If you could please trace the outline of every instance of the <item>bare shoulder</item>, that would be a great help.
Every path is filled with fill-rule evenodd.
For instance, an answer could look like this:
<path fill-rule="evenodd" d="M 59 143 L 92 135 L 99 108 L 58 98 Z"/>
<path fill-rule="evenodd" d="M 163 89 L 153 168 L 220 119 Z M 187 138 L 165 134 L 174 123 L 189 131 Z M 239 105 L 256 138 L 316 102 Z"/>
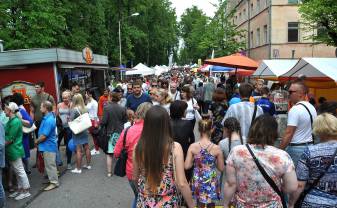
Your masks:
<path fill-rule="evenodd" d="M 222 153 L 222 151 L 219 145 L 214 144 L 213 148 L 212 149 L 213 152 L 217 155 L 221 153 Z"/>

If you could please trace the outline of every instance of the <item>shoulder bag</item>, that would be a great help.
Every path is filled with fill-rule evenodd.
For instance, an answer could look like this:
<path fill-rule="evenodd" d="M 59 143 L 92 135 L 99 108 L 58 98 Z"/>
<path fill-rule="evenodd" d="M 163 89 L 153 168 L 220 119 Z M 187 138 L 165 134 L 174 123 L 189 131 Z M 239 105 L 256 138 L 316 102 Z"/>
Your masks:
<path fill-rule="evenodd" d="M 320 180 L 325 174 L 333 163 L 335 156 L 336 158 L 337 149 L 336 149 L 333 155 L 326 168 L 325 167 L 325 171 L 320 174 L 318 178 L 313 181 L 313 182 L 308 188 L 303 191 L 297 200 L 294 207 L 301 207 L 304 200 L 306 196 L 311 190 L 312 189 L 317 186 L 317 185 Z"/>
<path fill-rule="evenodd" d="M 250 148 L 248 144 L 246 144 L 246 146 L 248 150 L 253 158 L 255 163 L 263 176 L 268 183 L 272 188 L 279 196 L 281 199 L 283 208 L 286 208 L 287 206 L 287 205 L 284 194 L 280 191 L 278 187 L 273 180 L 274 179 L 271 179 L 259 162 Z"/>
<path fill-rule="evenodd" d="M 123 177 L 126 175 L 126 165 L 128 157 L 127 150 L 125 147 L 127 133 L 129 129 L 132 126 L 128 126 L 130 127 L 127 127 L 124 133 L 123 140 L 123 148 L 118 159 L 117 160 L 116 164 L 114 168 L 114 174 L 118 176 Z"/>
<path fill-rule="evenodd" d="M 310 111 L 306 105 L 302 103 L 298 103 L 297 105 L 301 105 L 302 106 L 306 109 L 309 114 L 311 122 L 311 130 L 312 128 L 313 120 L 312 113 L 311 115 Z M 313 133 L 312 136 L 313 141 L 314 145 L 316 142 L 315 141 L 315 137 Z"/>
<path fill-rule="evenodd" d="M 76 109 L 80 115 L 80 116 L 75 119 L 72 121 L 68 122 L 69 126 L 69 127 L 75 135 L 80 133 L 90 128 L 92 125 L 88 112 L 81 114 L 81 113 L 77 107 Z"/>

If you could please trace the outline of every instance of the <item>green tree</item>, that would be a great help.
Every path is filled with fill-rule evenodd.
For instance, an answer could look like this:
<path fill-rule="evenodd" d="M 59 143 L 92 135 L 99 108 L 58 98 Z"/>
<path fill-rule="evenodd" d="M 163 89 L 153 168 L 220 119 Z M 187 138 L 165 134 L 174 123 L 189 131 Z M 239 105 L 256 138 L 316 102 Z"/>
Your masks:
<path fill-rule="evenodd" d="M 319 30 L 309 37 L 319 42 L 322 42 L 332 46 L 337 46 L 337 4 L 336 0 L 303 0 L 300 6 L 299 11 L 305 28 L 310 31 Z"/>
<path fill-rule="evenodd" d="M 58 38 L 62 38 L 60 32 L 60 31 L 64 31 L 66 24 L 65 17 L 64 19 L 65 10 L 62 6 L 62 2 L 58 0 L 51 1 L 49 0 L 3 0 L 0 5 L 0 36 L 6 43 L 5 47 L 8 49 L 47 47 L 52 47 L 63 43 L 58 43 Z"/>
<path fill-rule="evenodd" d="M 203 59 L 210 58 L 213 49 L 217 57 L 231 54 L 245 48 L 245 42 L 237 42 L 237 38 L 243 36 L 243 31 L 236 30 L 235 26 L 231 21 L 234 11 L 230 12 L 226 12 L 227 1 L 220 0 L 216 6 L 216 12 L 213 18 L 209 18 L 205 16 L 200 9 L 195 6 L 186 10 L 182 16 L 180 24 L 181 34 L 184 43 L 180 52 L 179 61 L 180 64 L 191 63 L 191 62 L 196 63 L 199 58 Z"/>

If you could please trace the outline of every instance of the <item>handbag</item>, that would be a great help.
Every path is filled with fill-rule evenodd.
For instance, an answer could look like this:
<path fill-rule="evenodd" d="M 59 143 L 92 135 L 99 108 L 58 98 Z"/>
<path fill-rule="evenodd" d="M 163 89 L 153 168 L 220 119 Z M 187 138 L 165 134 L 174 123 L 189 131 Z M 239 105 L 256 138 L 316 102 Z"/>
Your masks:
<path fill-rule="evenodd" d="M 126 163 L 128 158 L 127 149 L 125 147 L 127 133 L 130 127 L 127 127 L 124 133 L 123 140 L 123 148 L 120 154 L 119 158 L 118 158 L 114 168 L 114 174 L 118 176 L 123 177 L 126 175 Z"/>
<path fill-rule="evenodd" d="M 37 129 L 36 125 L 33 123 L 34 124 L 30 127 L 28 127 L 22 126 L 22 129 L 23 133 L 27 134 L 31 133 Z"/>
<path fill-rule="evenodd" d="M 320 180 L 325 174 L 328 170 L 332 164 L 334 160 L 335 156 L 336 158 L 337 149 L 336 149 L 331 159 L 325 169 L 325 171 L 320 174 L 318 178 L 314 180 L 312 184 L 310 184 L 310 186 L 302 192 L 296 202 L 294 207 L 301 207 L 304 200 L 306 196 L 311 190 L 312 189 L 317 185 Z"/>
<path fill-rule="evenodd" d="M 246 144 L 246 146 L 248 150 L 253 158 L 255 163 L 263 176 L 268 183 L 272 188 L 279 196 L 281 199 L 282 204 L 283 208 L 285 208 L 287 207 L 287 203 L 286 202 L 285 197 L 282 191 L 280 191 L 278 187 L 273 180 L 274 179 L 271 179 L 259 162 L 257 158 L 255 156 L 248 144 Z"/>
<path fill-rule="evenodd" d="M 108 149 L 108 142 L 110 138 L 110 135 L 107 134 L 107 129 L 105 125 L 101 125 L 98 129 L 97 139 L 98 143 L 98 145 L 103 151 L 104 152 L 106 153 Z"/>
<path fill-rule="evenodd" d="M 80 115 L 80 116 L 75 119 L 72 121 L 68 122 L 69 126 L 69 127 L 75 135 L 80 133 L 90 128 L 92 125 L 89 115 L 87 112 L 83 114 L 81 114 L 79 110 L 76 107 L 76 109 Z"/>

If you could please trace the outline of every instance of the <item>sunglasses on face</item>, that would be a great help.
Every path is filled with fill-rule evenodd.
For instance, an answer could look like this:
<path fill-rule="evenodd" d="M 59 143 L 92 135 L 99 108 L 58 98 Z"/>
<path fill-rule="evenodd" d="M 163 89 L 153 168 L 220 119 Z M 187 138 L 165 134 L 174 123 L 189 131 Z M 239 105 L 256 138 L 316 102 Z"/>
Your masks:
<path fill-rule="evenodd" d="M 291 95 L 291 94 L 296 92 L 298 91 L 289 90 L 288 93 L 289 91 L 289 95 Z"/>
<path fill-rule="evenodd" d="M 152 85 L 152 87 L 157 87 L 159 85 Z"/>

